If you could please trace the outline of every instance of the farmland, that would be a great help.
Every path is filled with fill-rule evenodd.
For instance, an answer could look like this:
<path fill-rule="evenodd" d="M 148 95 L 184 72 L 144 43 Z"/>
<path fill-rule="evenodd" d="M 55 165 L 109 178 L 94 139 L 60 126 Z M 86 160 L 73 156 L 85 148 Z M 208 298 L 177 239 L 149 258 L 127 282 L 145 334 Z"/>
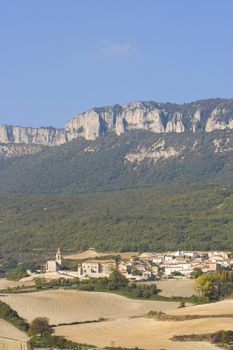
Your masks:
<path fill-rule="evenodd" d="M 93 324 L 66 326 L 56 328 L 56 335 L 62 335 L 74 341 L 87 342 L 94 344 L 100 347 L 107 346 L 138 347 L 150 350 L 158 350 L 162 349 L 171 350 L 213 350 L 217 350 L 215 346 L 207 343 L 199 342 L 188 342 L 182 343 L 169 340 L 172 336 L 179 334 L 189 334 L 194 332 L 201 333 L 216 331 L 220 329 L 229 329 L 232 325 L 232 319 L 215 319 L 212 321 L 204 319 L 180 322 L 176 322 L 172 321 L 168 322 L 152 320 L 141 318 L 142 319 L 121 320 L 105 322 Z"/>
<path fill-rule="evenodd" d="M 233 300 L 226 300 L 214 303 L 178 308 L 179 303 L 130 299 L 116 294 L 100 292 L 94 292 L 58 289 L 29 293 L 17 293 L 1 294 L 0 299 L 11 306 L 22 317 L 30 322 L 36 317 L 42 316 L 48 318 L 54 326 L 55 335 L 63 336 L 75 342 L 92 344 L 98 347 L 113 346 L 118 346 L 131 348 L 136 346 L 147 350 L 158 350 L 162 349 L 171 350 L 213 350 L 217 347 L 207 342 L 188 342 L 171 341 L 172 337 L 178 335 L 202 334 L 231 329 L 232 325 Z M 177 295 L 182 292 L 190 294 L 192 290 L 192 281 L 182 280 L 161 281 L 159 287 L 163 284 L 163 293 L 168 294 L 172 292 Z M 172 317 L 182 315 L 199 315 L 203 317 L 190 320 L 177 321 L 171 320 L 159 320 L 152 317 L 148 319 L 147 315 L 150 311 L 163 312 Z M 5 322 L 0 326 L 3 330 L 9 326 L 12 333 L 12 327 Z M 87 321 L 97 321 L 102 317 L 104 322 L 89 322 Z M 83 324 L 70 324 L 76 322 L 87 322 Z M 208 318 L 204 316 L 212 316 Z"/>
<path fill-rule="evenodd" d="M 147 301 L 128 299 L 124 297 L 110 293 L 94 292 L 55 290 L 57 291 L 46 291 L 33 293 L 19 294 L 11 294 L 0 296 L 0 300 L 1 300 L 10 305 L 13 309 L 17 311 L 19 315 L 29 321 L 33 320 L 35 317 L 42 316 L 49 318 L 51 324 L 56 324 L 63 323 L 80 322 L 93 320 L 97 320 L 102 317 L 104 318 L 117 319 L 128 318 L 134 316 L 140 316 L 147 313 L 152 310 L 157 311 L 167 312 L 178 307 L 179 303 L 173 302 Z"/>
<path fill-rule="evenodd" d="M 216 314 L 220 316 L 224 314 L 233 315 L 233 300 L 224 300 L 217 303 L 185 307 L 180 309 L 174 309 L 166 313 L 173 315 L 211 315 L 215 317 L 211 318 L 204 318 L 181 321 L 159 321 L 155 319 L 142 318 L 117 320 L 109 321 L 102 323 L 80 325 L 64 326 L 56 328 L 56 334 L 64 336 L 74 341 L 84 342 L 88 341 L 100 347 L 112 345 L 126 347 L 138 347 L 150 350 L 158 350 L 162 349 L 171 350 L 201 350 L 214 350 L 217 346 L 204 342 L 185 342 L 183 343 L 171 341 L 171 337 L 175 335 L 183 335 L 212 333 L 222 329 L 227 330 L 232 328 L 232 317 L 216 317 Z"/>

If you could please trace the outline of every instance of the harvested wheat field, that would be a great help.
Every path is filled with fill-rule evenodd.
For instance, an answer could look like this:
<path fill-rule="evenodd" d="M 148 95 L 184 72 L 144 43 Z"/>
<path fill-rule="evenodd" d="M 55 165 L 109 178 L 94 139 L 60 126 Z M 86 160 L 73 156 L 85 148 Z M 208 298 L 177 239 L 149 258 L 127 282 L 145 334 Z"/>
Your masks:
<path fill-rule="evenodd" d="M 56 334 L 64 336 L 68 339 L 79 342 L 94 344 L 100 347 L 106 346 L 137 347 L 150 350 L 158 350 L 162 349 L 171 350 L 216 350 L 217 348 L 213 345 L 206 342 L 174 342 L 168 339 L 175 335 L 198 333 L 204 333 L 216 331 L 220 329 L 228 329 L 232 328 L 232 319 L 214 319 L 210 321 L 209 319 L 203 319 L 179 322 L 169 321 L 159 321 L 148 319 L 138 318 L 140 319 L 129 319 L 103 322 L 92 324 L 65 326 L 57 327 L 55 330 Z"/>
<path fill-rule="evenodd" d="M 0 319 L 0 337 L 4 337 L 16 339 L 23 340 L 28 340 L 28 336 L 6 321 L 2 319 Z"/>
<path fill-rule="evenodd" d="M 0 278 L 0 290 L 6 289 L 9 288 L 13 288 L 24 285 L 26 286 L 30 286 L 34 284 L 34 281 L 30 280 L 32 279 L 17 281 L 12 281 L 8 280 L 5 278 Z"/>
<path fill-rule="evenodd" d="M 129 299 L 115 294 L 91 292 L 63 290 L 58 290 L 54 291 L 46 291 L 22 294 L 14 294 L 0 295 L 0 299 L 8 304 L 24 318 L 29 321 L 39 316 L 49 317 L 51 324 L 68 323 L 79 321 L 96 320 L 101 317 L 113 319 L 117 319 L 128 318 L 132 316 L 142 315 L 147 313 L 152 310 L 167 312 L 178 307 L 179 303 L 171 302 L 148 301 Z"/>
<path fill-rule="evenodd" d="M 193 280 L 189 279 L 169 279 L 165 280 L 155 281 L 157 288 L 161 290 L 160 295 L 167 296 L 167 297 L 176 296 L 189 297 L 195 294 L 195 290 L 193 288 Z"/>
<path fill-rule="evenodd" d="M 232 314 L 233 316 L 233 300 L 228 299 L 230 300 L 225 300 L 213 303 L 199 305 L 189 306 L 172 311 L 167 312 L 170 314 L 177 315 L 217 315 Z"/>

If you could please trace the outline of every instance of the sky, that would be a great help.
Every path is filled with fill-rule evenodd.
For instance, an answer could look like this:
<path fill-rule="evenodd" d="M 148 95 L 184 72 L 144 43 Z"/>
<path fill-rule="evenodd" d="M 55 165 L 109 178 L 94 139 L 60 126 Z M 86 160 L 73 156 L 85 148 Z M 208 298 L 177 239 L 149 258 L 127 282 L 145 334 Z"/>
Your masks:
<path fill-rule="evenodd" d="M 92 108 L 119 103 L 123 104 L 138 100 L 154 100 L 160 102 L 169 102 L 183 103 L 199 99 L 220 97 L 233 98 L 233 0 L 227 0 L 33 0 L 0 0 L 0 124 L 8 124 L 37 127 L 44 126 L 64 127 L 68 120 L 78 113 Z"/>

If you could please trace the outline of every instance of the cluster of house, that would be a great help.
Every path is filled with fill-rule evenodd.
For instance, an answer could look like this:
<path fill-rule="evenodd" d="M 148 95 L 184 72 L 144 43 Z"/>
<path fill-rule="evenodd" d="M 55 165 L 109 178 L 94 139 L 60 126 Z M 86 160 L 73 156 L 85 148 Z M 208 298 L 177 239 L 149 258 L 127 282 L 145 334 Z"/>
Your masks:
<path fill-rule="evenodd" d="M 226 268 L 231 268 L 233 265 L 233 259 L 229 258 L 229 253 L 221 251 L 209 251 L 205 252 L 189 251 L 174 251 L 176 252 L 171 252 L 159 254 L 153 253 L 143 253 L 140 255 L 140 259 L 147 262 L 149 264 L 154 264 L 159 267 L 164 276 L 167 277 L 174 275 L 181 275 L 189 277 L 195 269 L 200 269 L 203 273 L 216 271 L 219 267 Z"/>
<path fill-rule="evenodd" d="M 233 265 L 233 261 L 227 252 L 217 251 L 212 252 L 180 251 L 175 252 L 159 253 L 142 253 L 127 260 L 123 259 L 117 262 L 115 260 L 91 259 L 80 261 L 76 270 L 72 272 L 74 277 L 84 278 L 93 277 L 105 277 L 109 276 L 113 269 L 117 269 L 129 279 L 140 280 L 148 280 L 157 278 L 162 276 L 166 278 L 170 276 L 177 275 L 189 277 L 195 269 L 201 269 L 203 273 L 215 271 L 220 267 L 227 268 L 231 268 Z M 57 251 L 55 260 L 51 260 L 47 261 L 46 268 L 46 273 L 61 271 L 62 275 L 66 273 L 64 269 L 62 255 L 59 248 Z M 68 275 L 72 275 L 70 271 Z"/>
<path fill-rule="evenodd" d="M 65 267 L 63 263 L 63 256 L 59 247 L 56 253 L 55 260 L 50 260 L 46 262 L 45 268 L 45 272 L 48 273 L 59 272 L 63 275 L 67 274 L 66 275 L 83 278 L 88 277 L 104 277 L 109 276 L 112 270 L 117 268 L 117 263 L 113 260 L 102 260 L 88 259 L 79 263 L 76 271 L 65 270 Z"/>

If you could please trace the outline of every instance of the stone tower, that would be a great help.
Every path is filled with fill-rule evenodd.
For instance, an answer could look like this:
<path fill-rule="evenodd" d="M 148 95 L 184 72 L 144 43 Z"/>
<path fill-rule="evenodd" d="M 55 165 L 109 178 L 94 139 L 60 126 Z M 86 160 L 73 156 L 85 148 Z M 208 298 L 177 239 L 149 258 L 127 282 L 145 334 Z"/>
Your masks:
<path fill-rule="evenodd" d="M 56 263 L 60 265 L 61 267 L 62 263 L 62 254 L 60 249 L 59 247 L 56 253 Z"/>

